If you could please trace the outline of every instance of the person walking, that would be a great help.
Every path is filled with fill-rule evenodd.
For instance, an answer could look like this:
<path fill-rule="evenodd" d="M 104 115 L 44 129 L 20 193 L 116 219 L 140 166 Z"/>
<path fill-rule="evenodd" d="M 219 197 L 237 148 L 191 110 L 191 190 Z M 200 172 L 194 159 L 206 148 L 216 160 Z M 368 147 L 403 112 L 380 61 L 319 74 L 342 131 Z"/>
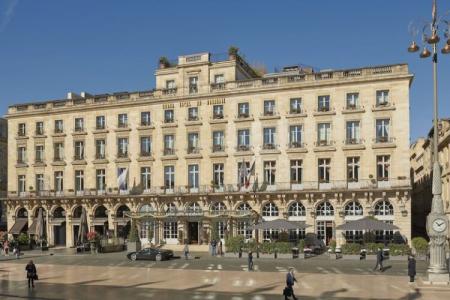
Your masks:
<path fill-rule="evenodd" d="M 379 271 L 382 271 L 383 269 L 383 255 L 381 247 L 380 249 L 379 247 L 376 255 L 376 266 L 374 268 L 374 272 L 379 266 Z"/>
<path fill-rule="evenodd" d="M 217 243 L 215 239 L 213 239 L 211 243 L 212 249 L 212 256 L 216 256 L 216 249 Z"/>
<path fill-rule="evenodd" d="M 34 280 L 37 280 L 37 270 L 32 260 L 31 259 L 27 265 L 26 265 L 25 269 L 27 273 L 28 285 L 29 289 L 30 287 L 34 288 L 35 287 L 34 282 Z"/>
<path fill-rule="evenodd" d="M 219 256 L 223 256 L 223 247 L 222 242 L 223 241 L 219 240 L 218 247 L 218 254 Z"/>
<path fill-rule="evenodd" d="M 286 276 L 286 287 L 284 291 L 285 300 L 286 300 L 290 299 L 288 297 L 292 296 L 292 299 L 297 300 L 296 296 L 295 298 L 293 287 L 295 282 L 297 282 L 297 281 L 294 274 L 294 269 L 291 267 L 288 272 Z"/>
<path fill-rule="evenodd" d="M 408 258 L 408 276 L 410 277 L 410 281 L 408 282 L 412 283 L 415 281 L 416 269 L 416 261 L 413 255 L 409 255 Z"/>
<path fill-rule="evenodd" d="M 188 244 L 189 243 L 185 242 L 184 251 L 184 255 L 186 260 L 188 259 L 189 253 L 189 249 Z"/>
<path fill-rule="evenodd" d="M 252 251 L 249 251 L 248 254 L 248 271 L 253 271 L 253 256 Z"/>
<path fill-rule="evenodd" d="M 9 256 L 9 242 L 7 239 L 4 243 L 4 250 L 5 256 Z"/>

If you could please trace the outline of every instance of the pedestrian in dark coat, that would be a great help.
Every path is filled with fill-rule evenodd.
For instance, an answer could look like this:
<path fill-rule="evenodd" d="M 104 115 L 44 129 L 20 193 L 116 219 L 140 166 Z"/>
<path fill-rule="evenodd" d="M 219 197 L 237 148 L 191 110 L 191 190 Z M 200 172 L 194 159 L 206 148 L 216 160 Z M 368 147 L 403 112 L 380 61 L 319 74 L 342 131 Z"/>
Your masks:
<path fill-rule="evenodd" d="M 252 251 L 249 251 L 248 254 L 248 271 L 252 271 L 253 269 L 253 256 Z"/>
<path fill-rule="evenodd" d="M 27 273 L 28 285 L 29 288 L 32 287 L 34 288 L 34 280 L 37 279 L 37 270 L 32 260 L 31 259 L 27 265 L 26 265 L 25 269 Z"/>
<path fill-rule="evenodd" d="M 376 270 L 378 266 L 381 272 L 383 269 L 383 255 L 381 247 L 380 249 L 379 247 L 377 252 L 376 259 L 376 267 L 375 265 L 374 270 Z"/>
<path fill-rule="evenodd" d="M 286 287 L 284 291 L 285 300 L 288 300 L 291 295 L 294 300 L 297 300 L 296 296 L 295 298 L 293 287 L 295 282 L 297 282 L 297 281 L 294 275 L 294 270 L 293 268 L 289 268 L 289 271 L 286 276 Z"/>
<path fill-rule="evenodd" d="M 189 255 L 189 250 L 188 243 L 186 242 L 184 247 L 184 251 L 183 249 L 184 253 L 185 259 L 188 259 Z"/>
<path fill-rule="evenodd" d="M 414 257 L 415 256 L 410 255 L 408 258 L 408 276 L 410 277 L 410 281 L 411 283 L 414 282 L 416 273 L 416 261 Z"/>

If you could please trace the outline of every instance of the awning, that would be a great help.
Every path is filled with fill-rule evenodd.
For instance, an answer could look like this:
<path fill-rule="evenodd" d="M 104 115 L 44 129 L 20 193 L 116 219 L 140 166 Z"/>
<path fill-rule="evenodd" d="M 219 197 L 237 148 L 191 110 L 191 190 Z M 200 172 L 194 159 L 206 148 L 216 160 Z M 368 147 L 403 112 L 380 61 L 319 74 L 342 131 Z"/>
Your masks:
<path fill-rule="evenodd" d="M 37 219 L 36 217 L 33 221 L 33 222 L 29 228 L 28 231 L 29 234 L 35 234 L 36 230 L 37 223 Z"/>
<path fill-rule="evenodd" d="M 364 217 L 364 218 L 357 220 L 347 222 L 337 227 L 336 229 L 341 230 L 355 230 L 376 231 L 383 231 L 396 230 L 400 229 L 396 226 L 388 223 L 383 222 L 383 221 L 367 217 Z"/>
<path fill-rule="evenodd" d="M 304 229 L 309 226 L 304 223 L 305 222 L 297 221 L 299 222 L 290 221 L 283 219 L 275 219 L 277 220 L 265 221 L 264 221 L 258 224 L 252 226 L 252 229 L 270 229 L 287 230 Z"/>
<path fill-rule="evenodd" d="M 17 218 L 16 221 L 12 227 L 9 232 L 11 234 L 20 234 L 25 226 L 26 225 L 28 224 L 28 219 L 26 218 Z"/>

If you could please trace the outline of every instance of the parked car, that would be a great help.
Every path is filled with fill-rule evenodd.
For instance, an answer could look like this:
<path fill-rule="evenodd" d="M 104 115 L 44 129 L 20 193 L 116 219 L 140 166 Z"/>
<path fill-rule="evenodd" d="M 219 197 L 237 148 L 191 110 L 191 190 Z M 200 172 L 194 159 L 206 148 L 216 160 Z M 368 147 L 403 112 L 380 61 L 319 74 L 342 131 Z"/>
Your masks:
<path fill-rule="evenodd" d="M 323 240 L 319 239 L 316 234 L 312 233 L 307 233 L 304 240 L 305 240 L 305 248 L 310 249 L 312 253 L 316 254 L 320 254 L 323 253 L 326 248 L 325 243 L 324 244 Z"/>
<path fill-rule="evenodd" d="M 127 258 L 133 261 L 138 260 L 154 260 L 156 261 L 169 260 L 174 257 L 173 251 L 171 250 L 155 248 L 145 248 L 141 250 L 136 252 L 131 252 L 127 254 Z"/>

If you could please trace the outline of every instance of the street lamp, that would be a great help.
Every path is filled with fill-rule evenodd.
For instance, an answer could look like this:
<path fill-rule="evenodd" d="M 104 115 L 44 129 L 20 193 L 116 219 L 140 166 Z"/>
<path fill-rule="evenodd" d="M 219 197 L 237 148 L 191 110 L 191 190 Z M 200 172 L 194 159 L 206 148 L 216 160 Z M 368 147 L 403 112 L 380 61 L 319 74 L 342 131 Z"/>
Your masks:
<path fill-rule="evenodd" d="M 438 54 L 437 49 L 440 39 L 439 35 L 440 25 L 444 25 L 443 35 L 447 40 L 445 45 L 440 52 L 443 54 L 450 54 L 450 23 L 441 16 L 437 16 L 437 11 L 436 0 L 433 0 L 432 13 L 432 22 L 427 22 L 422 24 L 422 34 L 423 49 L 420 54 L 420 58 L 426 58 L 432 56 L 433 72 L 434 108 L 433 151 L 433 167 L 432 190 L 433 195 L 431 212 L 427 217 L 427 233 L 430 239 L 429 248 L 430 246 L 430 260 L 428 270 L 428 281 L 431 283 L 449 283 L 449 273 L 447 267 L 445 248 L 448 230 L 448 220 L 444 212 L 443 200 L 441 196 L 442 194 L 441 171 L 438 159 L 438 106 L 437 83 L 437 70 Z M 414 40 L 408 48 L 408 52 L 415 52 L 419 51 L 419 47 Z M 410 25 L 410 32 L 415 36 L 420 32 Z M 427 43 L 432 46 L 432 52 L 429 51 L 426 46 Z"/>

